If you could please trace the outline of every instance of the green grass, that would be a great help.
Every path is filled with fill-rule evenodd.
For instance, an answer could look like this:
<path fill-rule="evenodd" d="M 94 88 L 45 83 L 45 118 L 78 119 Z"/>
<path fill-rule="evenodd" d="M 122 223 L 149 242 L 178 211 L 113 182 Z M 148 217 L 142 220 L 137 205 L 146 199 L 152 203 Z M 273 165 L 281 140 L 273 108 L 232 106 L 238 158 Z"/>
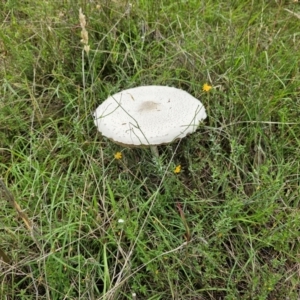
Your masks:
<path fill-rule="evenodd" d="M 299 5 L 290 1 L 149 1 L 107 1 L 16 1 L 1 1 L 0 61 L 0 177 L 7 188 L 0 188 L 1 241 L 0 246 L 0 299 L 136 299 L 163 299 L 252 299 L 300 299 L 299 254 L 300 134 L 299 113 L 300 109 L 299 32 L 300 19 L 284 9 L 299 13 Z M 160 158 L 155 161 L 149 149 L 127 149 L 116 145 L 100 135 L 94 125 L 91 113 L 108 96 L 123 89 L 150 84 L 169 85 L 186 90 L 204 103 L 208 117 L 198 131 L 179 142 L 159 148 Z M 80 35 L 79 12 L 80 6 L 86 16 L 90 50 L 89 54 L 84 53 Z M 25 227 L 23 211 L 39 234 Z M 207 82 L 214 87 L 209 93 L 202 92 L 202 85 Z M 183 169 L 178 175 L 172 171 L 179 163 Z M 22 211 L 12 206 L 11 193 Z M 114 159 L 114 154 L 120 150 L 123 156 L 121 160 Z"/>

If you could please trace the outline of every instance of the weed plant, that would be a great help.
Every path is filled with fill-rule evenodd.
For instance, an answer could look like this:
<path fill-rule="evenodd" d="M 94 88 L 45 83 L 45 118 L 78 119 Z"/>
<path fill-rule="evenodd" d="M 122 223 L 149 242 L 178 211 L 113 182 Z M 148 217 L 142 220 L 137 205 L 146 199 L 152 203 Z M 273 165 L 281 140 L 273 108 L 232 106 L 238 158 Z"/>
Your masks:
<path fill-rule="evenodd" d="M 234 299 L 269 300 L 300 299 L 299 263 L 300 129 L 299 122 L 300 100 L 300 8 L 296 1 L 160 0 L 120 1 L 37 1 L 7 0 L 0 3 L 1 26 L 0 35 L 0 170 L 1 182 L 0 299 L 106 299 L 191 299 Z M 209 116 L 194 134 L 178 142 L 159 147 L 160 158 L 155 160 L 149 149 L 128 149 L 116 145 L 98 133 L 91 114 L 101 102 L 114 92 L 142 85 L 170 85 L 185 90 L 203 102 Z M 203 84 L 213 86 L 210 91 L 202 91 Z"/>

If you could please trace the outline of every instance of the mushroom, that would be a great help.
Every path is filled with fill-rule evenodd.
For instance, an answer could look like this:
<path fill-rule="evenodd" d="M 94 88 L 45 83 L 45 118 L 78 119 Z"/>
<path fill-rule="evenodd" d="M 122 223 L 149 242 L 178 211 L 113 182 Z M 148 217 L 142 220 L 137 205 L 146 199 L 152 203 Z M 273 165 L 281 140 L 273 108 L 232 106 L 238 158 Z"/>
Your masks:
<path fill-rule="evenodd" d="M 158 156 L 157 146 L 169 143 L 177 139 L 180 139 L 196 130 L 200 122 L 206 118 L 206 113 L 203 105 L 200 101 L 181 89 L 165 86 L 142 86 L 125 90 L 111 96 L 100 105 L 94 113 L 94 121 L 99 130 L 102 134 L 116 143 L 125 146 L 133 147 L 150 146 L 153 153 Z"/>

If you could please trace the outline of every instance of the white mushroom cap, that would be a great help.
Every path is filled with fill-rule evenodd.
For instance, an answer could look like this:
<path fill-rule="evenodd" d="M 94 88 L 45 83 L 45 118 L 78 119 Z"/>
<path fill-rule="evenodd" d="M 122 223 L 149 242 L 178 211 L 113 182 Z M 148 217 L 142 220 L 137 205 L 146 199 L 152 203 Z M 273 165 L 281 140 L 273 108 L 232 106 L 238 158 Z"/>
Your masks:
<path fill-rule="evenodd" d="M 100 105 L 94 113 L 94 122 L 100 132 L 105 136 L 118 143 L 129 146 L 156 145 L 169 143 L 176 139 L 185 137 L 187 134 L 192 133 L 196 130 L 200 122 L 207 117 L 203 104 L 200 101 L 184 91 L 176 88 L 164 86 L 143 86 L 125 90 L 111 96 Z"/>

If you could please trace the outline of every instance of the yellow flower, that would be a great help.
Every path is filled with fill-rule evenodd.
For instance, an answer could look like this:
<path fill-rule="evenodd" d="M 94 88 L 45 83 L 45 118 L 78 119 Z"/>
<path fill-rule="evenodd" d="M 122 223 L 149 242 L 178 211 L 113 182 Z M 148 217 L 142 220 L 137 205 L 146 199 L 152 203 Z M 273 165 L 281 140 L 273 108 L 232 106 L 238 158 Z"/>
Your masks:
<path fill-rule="evenodd" d="M 122 159 L 122 153 L 120 152 L 116 152 L 114 156 L 114 158 L 118 160 Z"/>
<path fill-rule="evenodd" d="M 209 92 L 212 88 L 212 86 L 206 83 L 202 86 L 204 87 L 202 88 L 204 92 Z"/>
<path fill-rule="evenodd" d="M 181 165 L 179 165 L 177 166 L 176 167 L 174 170 L 174 173 L 177 174 L 181 172 Z"/>

